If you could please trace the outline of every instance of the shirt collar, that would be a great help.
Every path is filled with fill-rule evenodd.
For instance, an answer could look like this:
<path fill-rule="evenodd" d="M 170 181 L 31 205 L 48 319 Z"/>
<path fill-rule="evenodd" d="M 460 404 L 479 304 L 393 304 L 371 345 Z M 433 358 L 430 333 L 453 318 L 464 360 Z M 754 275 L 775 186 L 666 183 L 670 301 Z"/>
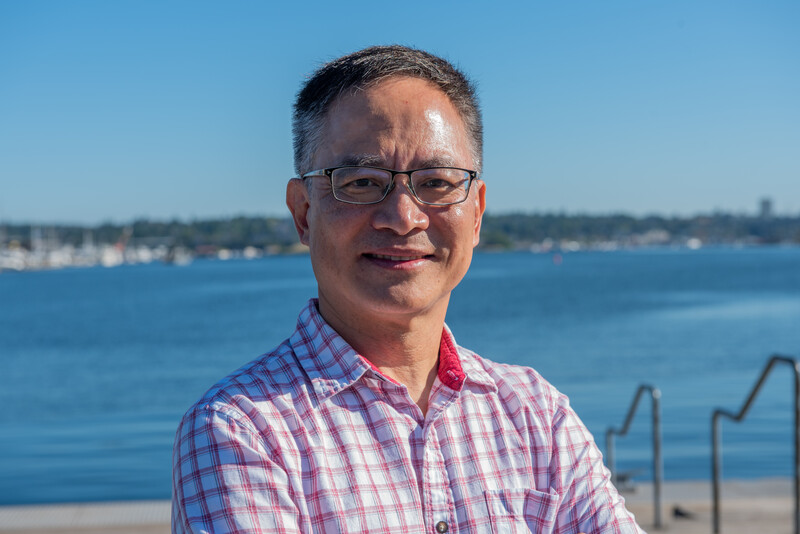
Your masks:
<path fill-rule="evenodd" d="M 337 333 L 329 326 L 318 312 L 318 299 L 311 299 L 299 315 L 296 328 L 289 341 L 299 363 L 307 374 L 320 401 L 322 401 L 344 389 L 362 377 L 370 368 L 369 364 Z"/>
<path fill-rule="evenodd" d="M 444 384 L 459 391 L 464 383 L 482 386 L 497 391 L 497 384 L 486 371 L 479 355 L 469 350 L 456 344 L 454 337 L 449 327 L 445 324 L 440 351 L 440 362 L 438 372 L 439 379 Z M 461 376 L 459 387 L 454 387 L 442 375 L 451 375 L 454 373 Z M 446 350 L 453 350 L 457 353 L 453 357 L 445 354 Z M 453 360 L 459 369 L 453 368 Z"/>
<path fill-rule="evenodd" d="M 364 358 L 343 339 L 324 319 L 318 311 L 318 299 L 311 299 L 299 315 L 296 328 L 290 339 L 290 343 L 299 362 L 308 376 L 318 397 L 321 402 L 356 382 L 367 372 L 378 378 L 393 382 L 395 381 L 384 375 L 370 362 Z M 477 361 L 477 355 L 457 345 L 449 328 L 445 325 L 440 346 L 440 359 L 437 376 L 442 383 L 453 390 L 460 391 L 466 381 L 473 382 L 491 387 L 495 384 Z"/>

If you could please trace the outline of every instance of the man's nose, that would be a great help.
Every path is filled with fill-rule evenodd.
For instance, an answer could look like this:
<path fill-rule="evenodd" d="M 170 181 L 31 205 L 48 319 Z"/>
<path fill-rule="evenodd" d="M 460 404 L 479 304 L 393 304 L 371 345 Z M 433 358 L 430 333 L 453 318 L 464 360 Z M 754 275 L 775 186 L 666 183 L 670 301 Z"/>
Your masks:
<path fill-rule="evenodd" d="M 427 228 L 429 221 L 424 205 L 419 202 L 411 191 L 410 176 L 399 174 L 395 176 L 394 186 L 381 203 L 377 204 L 372 223 L 376 229 L 390 229 L 399 235 L 405 235 L 415 229 L 423 229 Z"/>

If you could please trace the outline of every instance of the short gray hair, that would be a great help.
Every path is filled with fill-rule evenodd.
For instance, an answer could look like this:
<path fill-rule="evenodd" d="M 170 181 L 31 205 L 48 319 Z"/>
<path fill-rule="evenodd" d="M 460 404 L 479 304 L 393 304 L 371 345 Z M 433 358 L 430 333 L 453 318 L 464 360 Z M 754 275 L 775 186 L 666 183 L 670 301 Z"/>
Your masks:
<path fill-rule="evenodd" d="M 300 175 L 311 170 L 311 161 L 318 146 L 326 115 L 332 103 L 347 91 L 366 88 L 392 76 L 404 76 L 417 78 L 431 82 L 444 92 L 460 114 L 471 142 L 472 154 L 476 170 L 480 171 L 482 164 L 483 140 L 483 123 L 474 85 L 465 75 L 446 60 L 424 51 L 399 45 L 369 47 L 329 62 L 316 71 L 303 85 L 295 102 L 293 118 L 294 156 L 295 171 Z"/>

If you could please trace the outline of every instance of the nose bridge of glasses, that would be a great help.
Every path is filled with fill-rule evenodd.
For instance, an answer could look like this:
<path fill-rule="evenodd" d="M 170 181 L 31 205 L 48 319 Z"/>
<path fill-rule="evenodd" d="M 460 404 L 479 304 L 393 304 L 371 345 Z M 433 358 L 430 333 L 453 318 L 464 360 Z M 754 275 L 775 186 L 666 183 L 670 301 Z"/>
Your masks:
<path fill-rule="evenodd" d="M 384 199 L 390 195 L 397 184 L 398 176 L 405 176 L 404 186 L 415 200 L 420 201 L 414 188 L 411 176 L 412 172 L 408 171 L 393 171 L 390 182 L 387 187 L 384 197 Z"/>

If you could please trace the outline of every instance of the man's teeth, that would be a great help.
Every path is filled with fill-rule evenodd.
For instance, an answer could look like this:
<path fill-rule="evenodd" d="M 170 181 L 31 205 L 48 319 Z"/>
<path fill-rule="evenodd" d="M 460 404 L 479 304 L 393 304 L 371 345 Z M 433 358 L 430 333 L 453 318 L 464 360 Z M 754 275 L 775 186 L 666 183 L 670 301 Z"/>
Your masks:
<path fill-rule="evenodd" d="M 401 256 L 393 256 L 377 254 L 374 254 L 374 257 L 378 259 L 384 259 L 394 261 L 408 261 L 422 258 L 422 256 L 411 256 L 407 257 Z"/>

